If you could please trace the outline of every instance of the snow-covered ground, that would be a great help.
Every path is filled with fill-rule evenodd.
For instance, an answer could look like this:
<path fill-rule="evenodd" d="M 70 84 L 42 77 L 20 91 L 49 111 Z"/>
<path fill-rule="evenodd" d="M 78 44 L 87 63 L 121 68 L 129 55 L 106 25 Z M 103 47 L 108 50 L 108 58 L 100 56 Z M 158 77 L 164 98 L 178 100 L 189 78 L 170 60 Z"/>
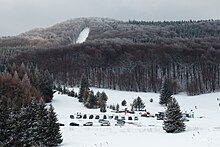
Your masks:
<path fill-rule="evenodd" d="M 89 34 L 90 30 L 87 26 L 86 28 L 83 29 L 79 35 L 79 36 L 76 41 L 76 43 L 81 43 L 85 42 Z"/>
<path fill-rule="evenodd" d="M 130 124 L 126 123 L 123 127 L 115 126 L 115 120 L 110 120 L 111 126 L 100 126 L 97 119 L 70 119 L 70 115 L 76 115 L 77 111 L 88 115 L 93 114 L 103 116 L 104 114 L 109 115 L 119 115 L 108 110 L 105 114 L 99 112 L 99 109 L 87 109 L 75 98 L 74 98 L 59 94 L 57 91 L 54 95 L 53 104 L 58 115 L 59 122 L 66 124 L 61 129 L 63 137 L 63 142 L 61 146 L 68 147 L 124 147 L 145 146 L 149 146 L 160 147 L 158 146 L 169 147 L 175 146 L 182 147 L 195 147 L 220 147 L 220 108 L 218 98 L 220 97 L 220 93 L 214 93 L 195 96 L 187 96 L 184 94 L 179 94 L 174 96 L 179 103 L 182 111 L 188 111 L 193 110 L 195 114 L 195 118 L 189 118 L 189 122 L 185 122 L 186 126 L 186 132 L 175 134 L 167 134 L 162 128 L 163 121 L 152 118 L 146 118 L 140 117 L 140 114 L 136 112 L 133 116 L 138 116 L 139 120 L 138 121 L 132 120 Z M 128 106 L 138 95 L 143 99 L 146 105 L 146 110 L 153 114 L 166 109 L 158 104 L 159 98 L 159 94 L 153 93 L 134 92 L 118 91 L 105 89 L 91 88 L 95 93 L 98 91 L 105 91 L 109 99 L 108 98 L 107 105 L 120 103 L 121 105 L 122 100 L 126 99 Z M 84 122 L 92 121 L 95 126 L 83 126 Z M 69 126 L 69 122 L 75 122 L 80 124 L 80 127 L 73 126 Z M 149 103 L 151 98 L 153 99 L 153 103 Z M 128 116 L 122 113 L 121 116 Z M 78 88 L 74 90 L 78 93 Z"/>

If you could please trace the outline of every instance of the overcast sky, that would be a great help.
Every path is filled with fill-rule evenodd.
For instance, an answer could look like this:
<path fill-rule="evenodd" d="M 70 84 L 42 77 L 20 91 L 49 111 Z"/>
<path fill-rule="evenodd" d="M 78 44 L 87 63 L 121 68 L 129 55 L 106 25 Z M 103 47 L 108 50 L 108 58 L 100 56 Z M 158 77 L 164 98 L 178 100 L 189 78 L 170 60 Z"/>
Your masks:
<path fill-rule="evenodd" d="M 56 23 L 64 21 L 68 19 L 93 16 L 96 17 L 106 17 L 123 20 L 127 20 L 131 19 L 151 21 L 152 20 L 187 20 L 194 19 L 192 20 L 205 19 L 220 19 L 220 0 L 0 0 L 0 36 L 15 35 L 33 28 L 40 27 L 45 27 L 50 26 Z"/>

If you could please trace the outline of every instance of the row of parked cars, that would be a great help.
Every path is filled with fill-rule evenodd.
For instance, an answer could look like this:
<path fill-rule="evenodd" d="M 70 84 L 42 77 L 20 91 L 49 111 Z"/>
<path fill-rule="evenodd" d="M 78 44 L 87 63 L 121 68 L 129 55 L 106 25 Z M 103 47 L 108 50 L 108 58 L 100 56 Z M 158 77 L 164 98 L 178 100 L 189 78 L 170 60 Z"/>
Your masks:
<path fill-rule="evenodd" d="M 82 119 L 97 119 L 100 124 L 100 126 L 109 126 L 111 125 L 109 121 L 110 120 L 115 120 L 117 121 L 115 125 L 118 126 L 123 126 L 125 124 L 125 120 L 131 121 L 133 120 L 137 121 L 138 119 L 138 117 L 136 116 L 128 116 L 124 117 L 126 116 L 112 115 L 96 115 L 90 114 L 92 115 L 77 113 L 77 115 L 73 116 L 75 115 L 70 115 L 71 120 L 72 119 L 77 119 L 75 120 Z M 94 126 L 93 121 L 89 121 L 85 123 L 84 122 L 83 126 Z M 79 126 L 79 124 L 74 122 L 72 122 L 71 121 L 70 126 Z"/>
<path fill-rule="evenodd" d="M 100 119 L 99 119 L 98 123 L 99 122 L 101 126 L 110 126 L 110 122 L 108 120 Z M 93 126 L 93 122 L 87 122 L 82 125 L 84 126 Z M 72 122 L 71 121 L 70 126 L 79 126 L 79 124 L 74 122 Z"/>
<path fill-rule="evenodd" d="M 77 114 L 74 118 L 74 115 L 70 115 L 70 118 L 73 119 L 88 119 L 86 118 L 91 119 L 105 119 L 103 120 L 108 119 L 112 119 L 116 120 L 120 119 L 124 120 L 127 118 L 125 116 L 121 116 L 115 115 L 116 116 L 110 115 L 107 117 L 107 115 L 103 115 L 102 117 L 99 115 L 94 115 L 92 114 L 88 116 L 87 114 L 81 115 L 83 114 Z M 138 117 L 137 116 L 131 117 L 133 116 L 129 116 L 128 115 L 127 120 L 138 120 Z"/>

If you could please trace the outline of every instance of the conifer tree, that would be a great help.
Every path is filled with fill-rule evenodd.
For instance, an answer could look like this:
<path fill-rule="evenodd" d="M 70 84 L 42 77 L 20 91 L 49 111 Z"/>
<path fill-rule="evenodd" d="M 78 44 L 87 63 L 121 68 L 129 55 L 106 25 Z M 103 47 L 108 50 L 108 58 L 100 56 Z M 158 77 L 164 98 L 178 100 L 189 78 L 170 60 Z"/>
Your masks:
<path fill-rule="evenodd" d="M 62 136 L 60 132 L 60 125 L 59 127 L 57 116 L 52 105 L 51 104 L 48 111 L 48 115 L 47 118 L 48 116 L 47 126 L 48 130 L 47 131 L 47 135 L 46 133 L 47 137 L 44 140 L 43 144 L 46 146 L 56 146 L 60 144 L 61 142 L 62 144 Z"/>
<path fill-rule="evenodd" d="M 46 104 L 42 101 L 41 101 L 37 103 L 36 121 L 37 130 L 36 139 L 36 143 L 39 145 L 43 144 L 43 140 L 47 137 L 47 132 L 48 128 L 47 124 L 48 118 L 48 112 L 46 106 Z"/>
<path fill-rule="evenodd" d="M 20 141 L 20 146 L 30 146 L 35 143 L 35 138 L 36 132 L 37 134 L 36 128 L 33 127 L 33 118 L 31 118 L 35 116 L 32 116 L 34 113 L 33 109 L 31 109 L 31 105 L 26 105 L 28 106 L 24 106 L 21 108 L 19 120 L 21 125 L 19 127 L 19 131 L 18 138 Z M 34 104 L 32 100 L 32 105 Z"/>
<path fill-rule="evenodd" d="M 159 104 L 163 105 L 167 105 L 168 102 L 170 97 L 171 97 L 172 93 L 169 88 L 168 80 L 166 79 L 163 84 L 163 86 L 161 90 Z"/>
<path fill-rule="evenodd" d="M 83 96 L 85 92 L 85 91 L 89 91 L 89 87 L 88 80 L 85 74 L 83 74 L 81 78 L 81 82 L 78 96 L 79 102 L 83 102 L 84 99 Z"/>
<path fill-rule="evenodd" d="M 85 105 L 87 108 L 95 108 L 97 104 L 97 100 L 95 96 L 93 91 L 90 91 L 86 102 Z"/>
<path fill-rule="evenodd" d="M 104 91 L 100 94 L 99 102 L 100 104 L 100 111 L 102 112 L 106 112 L 106 103 L 108 99 L 108 97 Z"/>
<path fill-rule="evenodd" d="M 140 110 L 146 107 L 145 106 L 145 105 L 141 98 L 139 96 L 135 99 L 134 100 L 132 105 L 136 110 Z"/>
<path fill-rule="evenodd" d="M 181 132 L 185 130 L 185 125 L 182 118 L 182 115 L 179 104 L 178 103 L 176 100 L 176 99 L 171 97 L 169 103 L 168 101 L 167 109 L 165 113 L 165 118 L 163 124 L 163 129 L 168 133 L 176 133 Z"/>

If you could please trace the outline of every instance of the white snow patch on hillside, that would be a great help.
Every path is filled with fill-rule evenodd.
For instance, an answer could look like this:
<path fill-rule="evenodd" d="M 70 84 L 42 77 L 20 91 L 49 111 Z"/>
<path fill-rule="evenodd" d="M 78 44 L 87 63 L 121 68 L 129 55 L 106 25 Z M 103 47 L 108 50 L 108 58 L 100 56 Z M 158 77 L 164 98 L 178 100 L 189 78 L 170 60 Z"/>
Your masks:
<path fill-rule="evenodd" d="M 70 119 L 70 115 L 76 115 L 77 111 L 83 114 L 93 114 L 102 116 L 105 114 L 113 114 L 109 108 L 106 113 L 100 113 L 99 109 L 86 109 L 81 102 L 80 104 L 77 98 L 73 98 L 66 95 L 62 95 L 55 92 L 52 103 L 58 115 L 59 122 L 66 125 L 60 128 L 63 136 L 63 140 L 62 147 L 117 147 L 152 146 L 157 147 L 161 146 L 166 147 L 171 147 L 175 146 L 182 147 L 208 147 L 220 147 L 220 107 L 219 105 L 220 101 L 216 98 L 220 98 L 220 92 L 195 96 L 187 96 L 182 94 L 174 95 L 180 105 L 182 111 L 188 111 L 193 110 L 195 113 L 195 118 L 189 118 L 189 121 L 185 123 L 186 125 L 186 132 L 175 134 L 166 133 L 162 128 L 163 121 L 152 118 L 142 118 L 138 112 L 134 115 L 139 116 L 139 121 L 133 121 L 134 125 L 126 123 L 124 127 L 115 126 L 115 120 L 110 120 L 111 126 L 106 126 L 104 127 L 99 125 L 98 120 L 94 119 Z M 105 91 L 108 97 L 107 105 L 121 103 L 122 99 L 126 99 L 128 106 L 138 95 L 142 98 L 146 105 L 146 109 L 153 114 L 164 109 L 165 108 L 158 104 L 159 94 L 154 93 L 134 92 L 119 91 L 106 89 L 90 88 L 95 93 L 98 91 Z M 92 121 L 95 126 L 83 126 L 84 122 Z M 70 122 L 80 123 L 80 127 L 69 126 Z M 74 88 L 75 93 L 79 91 L 79 88 Z M 153 103 L 150 103 L 150 98 L 153 98 Z M 125 115 L 124 113 L 119 115 Z"/>
<path fill-rule="evenodd" d="M 85 42 L 89 34 L 90 30 L 87 26 L 86 28 L 83 29 L 79 35 L 79 36 L 76 41 L 76 43 L 81 43 Z"/>

